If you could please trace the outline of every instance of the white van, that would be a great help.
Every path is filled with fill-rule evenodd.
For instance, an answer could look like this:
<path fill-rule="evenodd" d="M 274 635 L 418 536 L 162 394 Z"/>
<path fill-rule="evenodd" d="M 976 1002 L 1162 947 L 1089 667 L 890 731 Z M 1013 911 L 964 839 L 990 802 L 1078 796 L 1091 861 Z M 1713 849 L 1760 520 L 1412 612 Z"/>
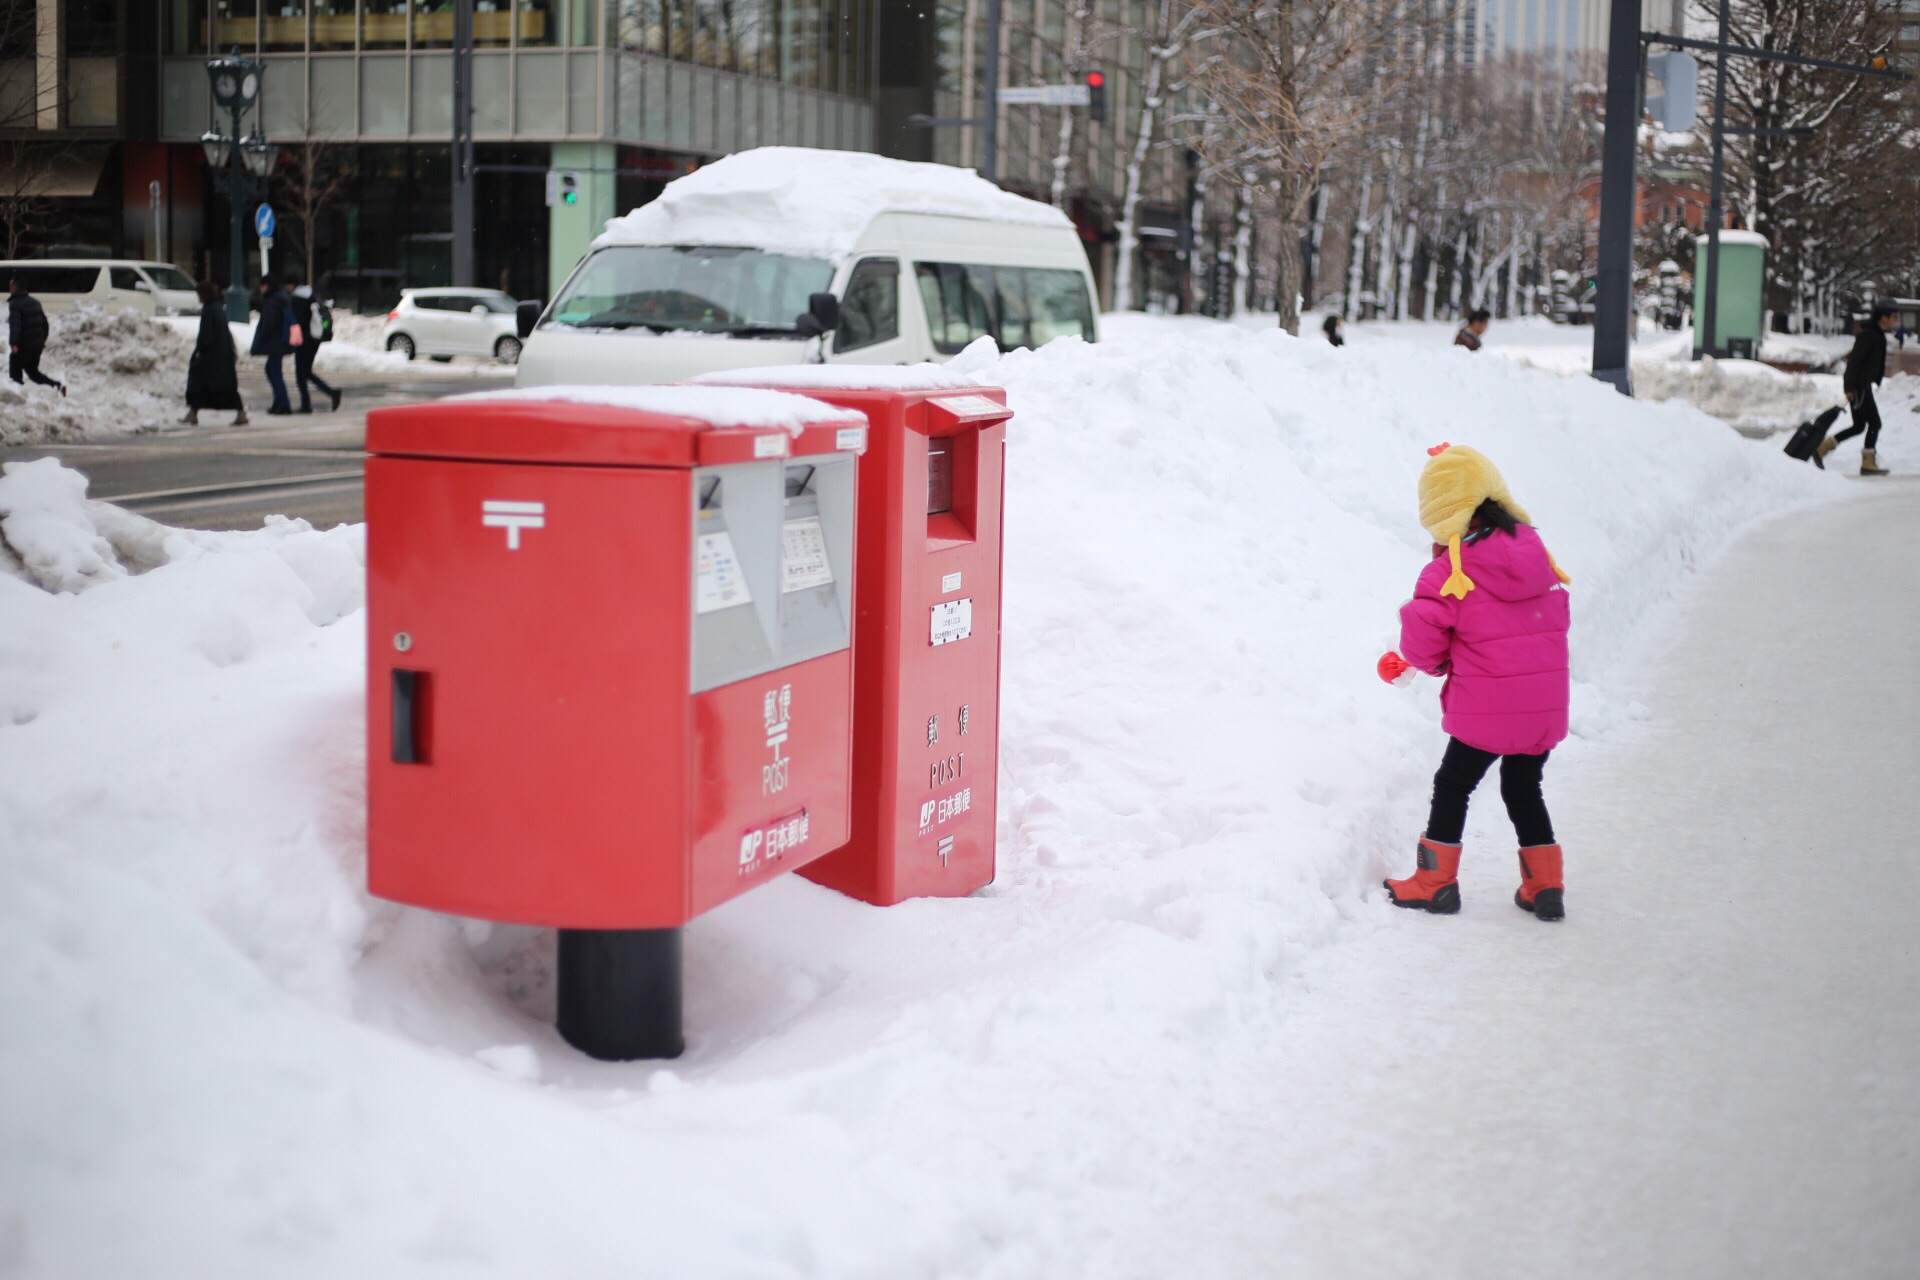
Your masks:
<path fill-rule="evenodd" d="M 197 314 L 200 308 L 192 278 L 173 264 L 133 261 L 90 259 L 39 260 L 0 261 L 0 290 L 9 277 L 19 276 L 48 313 L 71 311 L 83 304 L 100 306 L 113 315 L 128 308 L 142 315 Z"/>
<path fill-rule="evenodd" d="M 1005 349 L 1039 346 L 1059 336 L 1096 340 L 1094 289 L 1084 250 L 1071 220 L 1054 208 L 1002 190 L 967 170 L 853 153 L 794 148 L 762 148 L 731 155 L 672 182 L 656 201 L 610 223 L 549 304 L 522 303 L 519 320 L 525 342 L 517 374 L 517 385 L 671 383 L 709 372 L 802 362 L 898 364 L 945 359 L 985 335 Z"/>

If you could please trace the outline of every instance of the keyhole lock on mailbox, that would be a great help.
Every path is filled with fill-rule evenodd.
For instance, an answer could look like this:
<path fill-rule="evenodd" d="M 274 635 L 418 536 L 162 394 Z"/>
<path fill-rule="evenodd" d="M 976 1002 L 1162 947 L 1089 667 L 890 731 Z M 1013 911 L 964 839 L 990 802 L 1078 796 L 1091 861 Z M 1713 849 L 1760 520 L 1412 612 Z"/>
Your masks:
<path fill-rule="evenodd" d="M 671 1057 L 681 1051 L 680 928 L 696 915 L 846 843 L 849 828 L 857 467 L 868 433 L 861 413 L 790 395 L 671 387 L 500 393 L 376 411 L 369 416 L 367 477 L 369 636 L 393 638 L 369 649 L 369 887 L 381 897 L 450 913 L 558 928 L 558 1026 L 565 1039 L 597 1058 Z"/>

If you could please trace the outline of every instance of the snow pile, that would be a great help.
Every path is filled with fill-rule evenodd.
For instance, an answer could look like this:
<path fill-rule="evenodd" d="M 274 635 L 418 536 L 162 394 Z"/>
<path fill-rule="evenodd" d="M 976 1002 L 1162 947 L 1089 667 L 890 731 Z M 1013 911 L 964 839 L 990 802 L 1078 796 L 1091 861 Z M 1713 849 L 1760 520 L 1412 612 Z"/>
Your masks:
<path fill-rule="evenodd" d="M 563 386 L 473 393 L 452 398 L 462 403 L 559 401 L 618 408 L 701 421 L 716 427 L 778 427 L 798 436 L 807 426 L 837 423 L 865 423 L 864 415 L 789 393 L 745 388 L 652 386 Z"/>
<path fill-rule="evenodd" d="M 968 170 L 943 165 L 897 160 L 869 154 L 791 147 L 764 147 L 729 155 L 669 183 L 656 200 L 610 222 L 593 247 L 617 244 L 747 246 L 795 256 L 839 260 L 850 254 L 871 221 L 881 213 L 920 213 L 1071 229 L 1070 220 L 1056 208 L 1009 193 Z"/>
<path fill-rule="evenodd" d="M 1595 735 L 1627 712 L 1606 692 L 1607 669 L 1646 610 L 1744 523 L 1852 489 L 1692 410 L 1445 349 L 1325 344 L 1212 324 L 1139 322 L 1130 337 L 999 355 L 977 343 L 948 368 L 1010 392 L 1000 878 L 976 898 L 871 909 L 790 876 L 696 921 L 687 935 L 688 1056 L 674 1064 L 594 1064 L 552 1033 L 551 934 L 465 923 L 375 902 L 363 893 L 361 531 L 288 523 L 253 534 L 159 535 L 136 570 L 111 515 L 50 464 L 7 470 L 0 523 L 45 587 L 0 575 L 0 1095 L 34 1102 L 0 1109 L 0 1252 L 25 1277 L 169 1274 L 621 1274 L 638 1255 L 659 1275 L 877 1277 L 1265 1274 L 1167 1206 L 1202 1134 L 1238 1144 L 1250 1078 L 1300 1053 L 1287 1018 L 1304 957 L 1348 929 L 1394 924 L 1377 879 L 1404 864 L 1440 740 L 1434 683 L 1392 690 L 1372 670 L 1430 547 L 1415 518 L 1414 483 L 1432 443 L 1472 443 L 1495 459 L 1574 581 L 1575 734 Z"/>
<path fill-rule="evenodd" d="M 1699 360 L 1635 360 L 1633 367 L 1634 395 L 1647 400 L 1682 400 L 1745 431 L 1787 429 L 1844 400 L 1837 377 L 1786 373 L 1754 360 L 1717 360 L 1704 354 Z"/>
<path fill-rule="evenodd" d="M 21 445 L 80 439 L 92 435 L 156 431 L 184 413 L 184 391 L 193 341 L 128 310 L 111 316 L 99 307 L 83 306 L 71 312 L 50 314 L 50 336 L 42 363 L 42 372 L 69 385 L 65 398 L 54 388 L 0 381 L 0 444 Z"/>

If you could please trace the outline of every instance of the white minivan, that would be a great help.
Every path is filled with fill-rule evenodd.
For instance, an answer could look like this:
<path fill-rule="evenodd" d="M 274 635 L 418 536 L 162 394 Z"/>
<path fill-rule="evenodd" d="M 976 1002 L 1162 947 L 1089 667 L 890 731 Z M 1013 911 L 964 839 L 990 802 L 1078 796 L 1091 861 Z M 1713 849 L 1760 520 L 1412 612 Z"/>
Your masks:
<path fill-rule="evenodd" d="M 855 153 L 772 147 L 733 154 L 669 184 L 658 200 L 610 223 L 549 304 L 522 303 L 518 322 L 525 337 L 517 385 L 668 383 L 723 370 L 802 362 L 900 364 L 947 358 L 982 336 L 1003 348 L 1037 347 L 1058 337 L 1097 339 L 1093 282 L 1080 238 L 1071 220 L 1053 207 L 1007 192 L 966 170 Z"/>
<path fill-rule="evenodd" d="M 0 261 L 0 291 L 8 278 L 18 276 L 49 313 L 70 311 L 83 304 L 99 306 L 113 315 L 128 308 L 144 315 L 197 314 L 200 308 L 192 278 L 171 263 L 92 259 L 36 260 Z"/>

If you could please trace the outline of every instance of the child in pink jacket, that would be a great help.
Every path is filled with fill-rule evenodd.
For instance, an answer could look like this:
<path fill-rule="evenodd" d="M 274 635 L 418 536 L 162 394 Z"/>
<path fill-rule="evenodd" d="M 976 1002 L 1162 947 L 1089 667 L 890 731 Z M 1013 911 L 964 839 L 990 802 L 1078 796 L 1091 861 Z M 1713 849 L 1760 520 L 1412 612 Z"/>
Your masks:
<path fill-rule="evenodd" d="M 1543 921 L 1564 918 L 1562 857 L 1541 792 L 1541 775 L 1550 752 L 1567 734 L 1569 695 L 1567 579 L 1490 462 L 1471 448 L 1442 445 L 1435 449 L 1420 479 L 1421 522 L 1435 541 L 1435 556 L 1418 579 L 1414 597 L 1401 610 L 1401 649 L 1380 659 L 1381 675 L 1392 681 L 1412 668 L 1447 679 L 1442 691 L 1443 728 L 1451 736 L 1435 779 L 1431 811 L 1413 877 L 1384 881 L 1396 905 L 1448 914 L 1462 905 L 1456 878 L 1469 797 L 1497 758 L 1501 763 L 1501 794 L 1517 833 L 1522 881 L 1514 901 Z"/>

